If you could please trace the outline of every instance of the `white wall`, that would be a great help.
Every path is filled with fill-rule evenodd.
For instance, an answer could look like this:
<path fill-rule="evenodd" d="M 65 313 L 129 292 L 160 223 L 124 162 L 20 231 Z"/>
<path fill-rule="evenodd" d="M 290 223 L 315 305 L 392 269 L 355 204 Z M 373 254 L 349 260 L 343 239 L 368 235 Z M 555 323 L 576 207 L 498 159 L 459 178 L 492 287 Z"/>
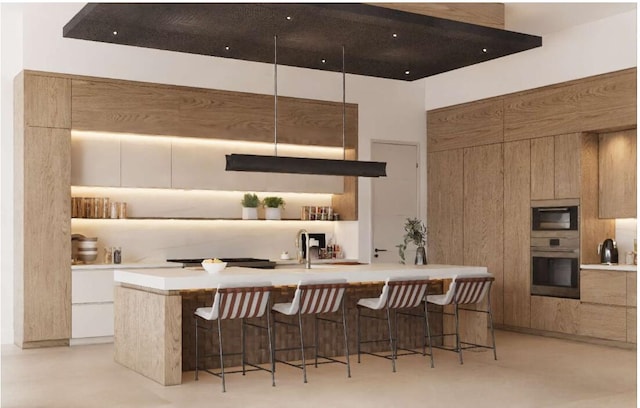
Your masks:
<path fill-rule="evenodd" d="M 256 63 L 62 38 L 62 28 L 84 5 L 77 3 L 6 4 L 2 3 L 2 38 L 18 39 L 9 50 L 2 47 L 2 101 L 10 106 L 12 99 L 12 79 L 22 69 L 37 70 L 238 91 L 273 94 L 273 67 L 269 64 Z M 425 163 L 426 149 L 424 138 L 426 129 L 424 111 L 424 86 L 422 82 L 414 83 L 347 75 L 346 102 L 359 104 L 359 159 L 366 160 L 370 158 L 370 140 L 405 141 L 419 143 L 421 148 L 421 166 Z M 2 115 L 2 237 L 3 241 L 2 272 L 2 343 L 13 342 L 12 289 L 13 285 L 12 226 L 11 158 L 13 153 L 12 136 L 12 108 L 2 109 Z M 278 73 L 278 95 L 336 101 L 342 101 L 341 74 L 279 66 Z M 357 239 L 358 245 L 346 245 L 349 252 L 357 251 L 360 260 L 368 262 L 370 258 L 371 205 L 371 182 L 361 177 L 360 185 L 359 223 L 354 227 L 349 223 L 335 227 L 336 234 Z M 291 231 L 275 232 L 281 235 L 270 244 L 279 252 L 286 239 L 291 240 Z M 426 181 L 422 179 L 420 196 L 426 198 Z M 426 217 L 426 204 L 421 202 L 422 215 Z M 163 235 L 158 242 L 166 243 Z"/>

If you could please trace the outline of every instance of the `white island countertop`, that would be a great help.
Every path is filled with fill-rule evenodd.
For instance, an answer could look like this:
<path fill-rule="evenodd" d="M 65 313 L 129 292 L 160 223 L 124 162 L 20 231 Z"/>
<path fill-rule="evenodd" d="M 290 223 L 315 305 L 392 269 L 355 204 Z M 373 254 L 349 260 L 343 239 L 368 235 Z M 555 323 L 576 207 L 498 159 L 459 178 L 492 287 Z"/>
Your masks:
<path fill-rule="evenodd" d="M 478 266 L 432 265 L 372 264 L 360 265 L 312 265 L 312 269 L 297 268 L 269 269 L 259 269 L 236 267 L 229 267 L 217 274 L 210 274 L 201 268 L 118 269 L 114 271 L 114 282 L 134 285 L 146 288 L 166 291 L 181 290 L 214 289 L 221 283 L 258 282 L 270 281 L 274 286 L 296 286 L 300 280 L 345 279 L 350 283 L 360 283 L 381 282 L 390 277 L 428 277 L 432 279 L 450 279 L 458 275 L 466 275 L 482 273 L 487 273 L 487 268 Z"/>

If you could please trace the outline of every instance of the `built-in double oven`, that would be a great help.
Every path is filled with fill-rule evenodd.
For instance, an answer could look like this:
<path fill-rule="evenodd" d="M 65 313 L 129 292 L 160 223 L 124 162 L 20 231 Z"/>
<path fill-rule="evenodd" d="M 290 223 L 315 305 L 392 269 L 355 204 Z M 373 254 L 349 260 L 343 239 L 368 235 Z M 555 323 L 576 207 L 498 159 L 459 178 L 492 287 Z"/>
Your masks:
<path fill-rule="evenodd" d="M 531 212 L 531 295 L 548 296 L 580 299 L 579 262 L 580 235 L 579 228 L 579 209 L 578 200 L 542 200 L 532 201 Z"/>

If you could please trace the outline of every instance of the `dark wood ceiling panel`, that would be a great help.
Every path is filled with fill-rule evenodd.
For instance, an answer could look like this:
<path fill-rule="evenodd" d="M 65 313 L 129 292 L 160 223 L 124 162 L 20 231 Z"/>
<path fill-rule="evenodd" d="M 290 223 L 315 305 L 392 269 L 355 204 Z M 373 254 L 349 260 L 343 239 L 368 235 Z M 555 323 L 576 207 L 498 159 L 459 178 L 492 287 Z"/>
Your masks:
<path fill-rule="evenodd" d="M 278 64 L 338 72 L 342 72 L 342 44 L 346 48 L 346 73 L 404 80 L 414 80 L 541 46 L 541 37 L 363 4 L 351 3 L 332 4 L 214 3 L 177 4 L 167 3 L 92 3 L 85 6 L 63 29 L 64 37 L 269 63 L 274 63 L 274 36 L 278 37 Z"/>

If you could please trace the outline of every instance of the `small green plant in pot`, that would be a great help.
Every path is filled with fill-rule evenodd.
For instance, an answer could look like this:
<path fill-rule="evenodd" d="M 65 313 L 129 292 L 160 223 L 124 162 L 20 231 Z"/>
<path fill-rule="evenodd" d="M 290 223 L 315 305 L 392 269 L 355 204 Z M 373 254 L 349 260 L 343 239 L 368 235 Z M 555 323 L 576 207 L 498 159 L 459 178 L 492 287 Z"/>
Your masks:
<path fill-rule="evenodd" d="M 262 203 L 265 208 L 265 219 L 270 220 L 281 220 L 281 209 L 284 209 L 285 201 L 280 197 L 274 196 L 272 197 L 265 197 L 262 201 Z"/>
<path fill-rule="evenodd" d="M 420 220 L 416 218 L 407 218 L 404 226 L 405 234 L 403 238 L 403 243 L 396 246 L 399 250 L 399 254 L 402 264 L 406 264 L 405 256 L 405 252 L 407 249 L 409 242 L 415 245 L 417 249 L 414 264 L 421 265 L 427 264 L 425 248 L 427 232 L 427 229 L 424 223 Z"/>
<path fill-rule="evenodd" d="M 257 208 L 260 204 L 260 200 L 255 193 L 245 193 L 241 201 L 243 209 L 242 214 L 242 218 L 246 220 L 253 220 L 258 219 L 258 215 Z"/>

